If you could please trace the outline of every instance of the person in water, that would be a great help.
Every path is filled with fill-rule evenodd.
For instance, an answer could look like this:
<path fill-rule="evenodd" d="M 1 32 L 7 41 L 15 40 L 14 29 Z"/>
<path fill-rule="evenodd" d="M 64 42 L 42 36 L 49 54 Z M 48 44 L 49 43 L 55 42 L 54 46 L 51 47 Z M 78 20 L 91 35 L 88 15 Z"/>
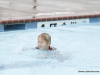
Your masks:
<path fill-rule="evenodd" d="M 47 33 L 43 33 L 39 35 L 38 38 L 38 46 L 34 48 L 37 49 L 48 50 L 52 51 L 57 49 L 55 48 L 50 46 L 51 42 L 51 36 Z"/>
<path fill-rule="evenodd" d="M 50 46 L 51 42 L 51 36 L 47 33 L 43 33 L 39 35 L 38 38 L 38 46 L 34 48 L 26 48 L 22 49 L 22 51 L 18 52 L 14 52 L 14 54 L 20 53 L 25 50 L 30 50 L 31 49 L 31 50 L 35 49 L 42 50 L 48 50 L 53 51 L 57 49 L 55 48 Z"/>
<path fill-rule="evenodd" d="M 42 50 L 47 50 L 54 51 L 58 49 L 55 48 L 50 46 L 51 42 L 51 36 L 47 33 L 43 33 L 39 35 L 38 38 L 38 46 L 35 47 L 35 49 Z M 56 58 L 60 61 L 63 61 L 61 57 L 63 56 L 59 53 L 54 53 L 56 54 L 52 56 L 58 57 Z M 22 51 L 27 50 L 31 50 L 29 49 L 34 50 L 34 48 L 29 48 L 31 49 L 28 48 L 26 48 L 21 51 L 21 52 L 14 52 L 14 54 L 21 53 L 23 52 Z M 45 55 L 40 55 L 39 58 L 44 58 L 48 57 L 48 56 L 44 54 Z"/>

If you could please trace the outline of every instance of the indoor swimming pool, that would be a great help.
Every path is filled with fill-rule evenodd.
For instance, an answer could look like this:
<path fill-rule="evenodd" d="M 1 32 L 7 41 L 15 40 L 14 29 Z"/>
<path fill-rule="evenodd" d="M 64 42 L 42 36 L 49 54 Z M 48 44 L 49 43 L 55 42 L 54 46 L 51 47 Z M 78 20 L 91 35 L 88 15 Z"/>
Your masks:
<path fill-rule="evenodd" d="M 98 75 L 100 72 L 100 27 L 100 23 L 90 23 L 92 24 L 88 24 L 76 25 L 78 24 L 60 26 L 56 27 L 46 28 L 42 28 L 25 30 L 21 30 L 5 32 L 1 32 L 0 35 L 0 75 L 70 75 L 74 74 L 79 75 L 79 74 L 94 75 L 94 74 Z M 51 46 L 55 47 L 58 49 L 55 51 L 51 51 L 39 50 L 35 50 L 37 49 L 30 50 L 30 48 L 33 48 L 37 46 L 37 41 L 38 37 L 41 33 L 45 33 L 45 32 L 51 35 Z M 94 72 L 84 73 L 78 71 L 80 71 L 99 71 L 99 72 Z M 55 56 L 55 53 L 58 53 L 62 55 L 60 56 Z M 41 57 L 41 55 L 44 55 L 49 57 Z M 14 53 L 16 52 L 20 52 L 21 51 L 23 52 L 16 54 Z M 24 51 L 21 50 L 24 49 L 26 48 L 28 48 Z"/>

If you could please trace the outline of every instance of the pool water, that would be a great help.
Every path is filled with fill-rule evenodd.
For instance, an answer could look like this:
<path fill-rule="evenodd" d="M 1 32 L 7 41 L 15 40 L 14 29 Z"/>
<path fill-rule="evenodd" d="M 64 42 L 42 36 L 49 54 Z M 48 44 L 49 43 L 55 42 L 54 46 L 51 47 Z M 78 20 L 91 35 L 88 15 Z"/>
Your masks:
<path fill-rule="evenodd" d="M 70 25 L 57 27 L 47 28 L 40 28 L 36 29 L 22 30 L 5 32 L 1 32 L 0 35 L 0 75 L 64 75 L 81 74 L 77 71 L 100 71 L 100 23 L 93 23 L 95 24 L 81 25 Z M 37 39 L 39 34 L 43 33 L 45 32 L 50 34 L 52 38 L 51 45 L 52 46 L 57 48 L 57 51 L 53 51 L 35 50 L 37 49 L 30 50 L 30 48 L 33 48 L 37 46 Z M 27 48 L 26 50 L 19 54 L 14 54 L 14 52 L 20 52 L 23 48 Z M 55 53 L 58 53 L 62 56 L 56 56 Z M 49 57 L 40 57 L 43 55 L 47 56 Z M 88 75 L 90 74 L 90 73 L 84 73 Z M 96 75 L 100 73 L 96 73 L 95 72 Z M 91 73 L 92 74 L 94 74 L 95 73 Z M 84 74 L 83 72 L 82 74 Z"/>

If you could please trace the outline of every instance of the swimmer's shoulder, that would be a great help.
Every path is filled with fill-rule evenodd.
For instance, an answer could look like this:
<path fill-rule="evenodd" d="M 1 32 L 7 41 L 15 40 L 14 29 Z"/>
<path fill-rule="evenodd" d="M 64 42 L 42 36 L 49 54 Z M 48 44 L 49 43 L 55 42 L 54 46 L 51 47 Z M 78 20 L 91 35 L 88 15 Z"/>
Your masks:
<path fill-rule="evenodd" d="M 49 50 L 51 51 L 58 50 L 54 47 L 51 47 L 50 45 Z"/>
<path fill-rule="evenodd" d="M 51 51 L 58 50 L 54 47 L 51 47 L 50 45 L 49 50 Z M 36 45 L 35 49 L 39 49 L 38 45 L 37 47 Z"/>
<path fill-rule="evenodd" d="M 37 47 L 36 45 L 35 49 L 39 49 L 38 45 Z"/>

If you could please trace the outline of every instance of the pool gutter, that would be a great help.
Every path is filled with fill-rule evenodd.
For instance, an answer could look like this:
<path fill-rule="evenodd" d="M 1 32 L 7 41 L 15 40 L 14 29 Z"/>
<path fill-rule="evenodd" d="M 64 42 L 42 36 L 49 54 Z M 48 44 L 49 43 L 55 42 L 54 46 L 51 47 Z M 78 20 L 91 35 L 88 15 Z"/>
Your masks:
<path fill-rule="evenodd" d="M 80 19 L 84 19 L 88 18 L 92 21 L 91 22 L 93 21 L 100 22 L 100 13 L 98 12 L 94 13 L 85 13 L 71 14 L 66 14 L 52 15 L 44 15 L 32 17 L 28 18 L 30 17 L 15 18 L 17 19 L 13 18 L 8 19 L 4 20 L 6 19 L 1 19 L 0 22 L 1 32 L 3 29 L 2 30 L 3 26 L 4 25 L 8 25 L 21 24 L 27 24 L 25 25 L 33 23 L 35 24 L 35 28 L 37 28 L 36 24 L 37 26 L 37 22 L 46 22 L 50 21 L 48 22 L 52 21 L 56 21 L 69 20 Z M 31 25 L 30 28 L 32 27 Z M 34 29 L 34 26 L 33 27 Z"/>

